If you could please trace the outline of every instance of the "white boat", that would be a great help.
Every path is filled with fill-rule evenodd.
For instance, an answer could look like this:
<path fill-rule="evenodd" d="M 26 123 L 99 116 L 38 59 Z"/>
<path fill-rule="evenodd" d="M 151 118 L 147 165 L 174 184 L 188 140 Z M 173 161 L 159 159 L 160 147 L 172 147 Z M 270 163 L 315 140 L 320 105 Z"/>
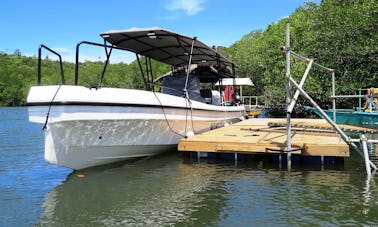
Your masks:
<path fill-rule="evenodd" d="M 41 49 L 45 48 L 56 54 L 57 53 L 45 46 L 41 45 L 39 53 L 39 63 L 38 86 L 31 87 L 27 99 L 30 121 L 44 124 L 45 134 L 45 158 L 48 162 L 74 169 L 81 169 L 132 158 L 155 155 L 169 150 L 176 149 L 179 139 L 198 133 L 206 131 L 242 120 L 246 115 L 244 106 L 228 106 L 222 105 L 221 91 L 201 90 L 201 82 L 206 82 L 213 85 L 223 77 L 234 77 L 233 64 L 219 52 L 192 38 L 184 36 L 158 28 L 140 29 L 133 28 L 128 30 L 104 32 L 100 35 L 104 38 L 104 44 L 82 42 L 77 45 L 75 80 L 75 85 L 65 85 L 62 66 L 62 84 L 56 85 L 41 85 L 40 65 Z M 147 90 L 142 90 L 106 87 L 102 86 L 103 79 L 112 49 L 120 49 L 135 52 L 141 69 L 143 71 L 139 56 L 141 54 L 146 60 L 153 59 L 171 65 L 173 69 L 171 75 L 165 77 L 161 85 L 153 84 L 153 78 L 142 73 Z M 106 49 L 107 59 L 98 87 L 92 88 L 78 85 L 79 47 L 83 44 L 100 46 Z M 162 92 L 155 91 L 158 86 Z M 150 67 L 147 72 L 152 72 Z"/>

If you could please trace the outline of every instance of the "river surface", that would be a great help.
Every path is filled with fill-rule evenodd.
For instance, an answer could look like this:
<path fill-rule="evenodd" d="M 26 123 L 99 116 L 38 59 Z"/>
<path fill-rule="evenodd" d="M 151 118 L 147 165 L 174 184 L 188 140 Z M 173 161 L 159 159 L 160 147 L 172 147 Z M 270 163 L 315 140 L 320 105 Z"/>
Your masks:
<path fill-rule="evenodd" d="M 169 152 L 158 156 L 130 161 L 115 165 L 110 165 L 82 171 L 74 171 L 46 163 L 43 156 L 44 144 L 44 133 L 41 125 L 28 122 L 27 108 L 0 108 L 0 226 L 265 226 L 378 226 L 378 175 L 373 175 L 371 179 L 367 180 L 363 159 L 352 152 L 352 157 L 345 160 L 344 164 L 321 165 L 312 163 L 294 164 L 291 172 L 281 168 L 278 163 L 261 161 L 238 162 L 223 160 L 186 160 L 177 152 Z"/>

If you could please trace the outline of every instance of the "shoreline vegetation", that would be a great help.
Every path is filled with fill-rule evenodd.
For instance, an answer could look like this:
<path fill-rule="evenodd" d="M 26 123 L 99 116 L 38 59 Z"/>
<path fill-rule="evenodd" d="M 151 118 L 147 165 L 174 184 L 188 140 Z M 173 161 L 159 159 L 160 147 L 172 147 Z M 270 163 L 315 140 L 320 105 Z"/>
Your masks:
<path fill-rule="evenodd" d="M 290 19 L 291 31 L 291 47 L 296 52 L 313 59 L 318 63 L 336 70 L 336 94 L 355 94 L 359 88 L 378 87 L 378 11 L 378 0 L 322 0 L 320 5 L 309 2 L 299 7 L 290 16 L 270 25 L 264 30 L 254 30 L 229 47 L 218 47 L 218 49 L 226 53 L 230 59 L 238 65 L 237 73 L 238 77 L 250 77 L 255 85 L 254 87 L 242 89 L 244 94 L 266 96 L 267 105 L 276 108 L 284 104 L 285 96 L 285 54 L 279 50 L 285 43 L 285 23 Z M 0 106 L 23 106 L 30 87 L 37 84 L 37 58 L 22 56 L 21 50 L 16 50 L 11 54 L 0 51 Z M 107 69 L 104 86 L 113 86 L 127 88 L 144 88 L 137 61 L 133 61 L 129 64 L 122 63 L 110 64 Z M 319 70 L 312 70 L 304 88 L 321 107 L 328 108 L 331 104 L 331 77 L 326 73 Z M 87 61 L 80 63 L 80 85 L 92 87 L 97 86 L 104 62 L 100 61 L 94 62 Z M 47 55 L 42 62 L 42 84 L 61 84 L 59 62 L 50 60 Z M 66 84 L 73 84 L 74 78 L 74 63 L 63 62 Z M 307 64 L 292 60 L 292 74 L 297 81 L 302 76 Z M 155 78 L 171 70 L 169 66 L 154 61 L 152 65 Z M 338 108 L 350 108 L 355 104 L 355 100 L 338 100 Z M 300 98 L 297 105 L 308 105 L 305 100 Z"/>

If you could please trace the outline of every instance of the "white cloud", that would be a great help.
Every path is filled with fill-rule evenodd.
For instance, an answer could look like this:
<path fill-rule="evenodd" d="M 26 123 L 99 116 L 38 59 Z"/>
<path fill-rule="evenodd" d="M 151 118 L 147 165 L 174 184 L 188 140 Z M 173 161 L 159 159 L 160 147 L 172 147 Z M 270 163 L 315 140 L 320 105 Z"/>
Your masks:
<path fill-rule="evenodd" d="M 203 10 L 204 10 L 204 8 L 203 3 L 204 5 L 205 0 L 169 0 L 166 5 L 165 8 L 170 11 L 178 11 L 183 10 L 187 16 L 192 16 L 198 13 Z"/>

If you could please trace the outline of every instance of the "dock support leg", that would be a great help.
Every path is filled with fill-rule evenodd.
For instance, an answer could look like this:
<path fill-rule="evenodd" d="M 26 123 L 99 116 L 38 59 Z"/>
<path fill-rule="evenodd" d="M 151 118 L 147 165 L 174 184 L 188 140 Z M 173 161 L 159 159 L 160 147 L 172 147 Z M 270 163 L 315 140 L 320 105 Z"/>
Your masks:
<path fill-rule="evenodd" d="M 287 117 L 286 115 L 287 123 L 287 142 L 286 140 L 287 146 L 287 167 L 289 171 L 291 168 L 291 117 L 291 113 L 289 110 L 290 105 L 291 101 L 291 84 L 289 79 L 291 75 L 290 60 L 290 24 L 288 21 L 286 24 L 286 44 L 284 49 L 286 53 L 286 93 L 287 113 Z"/>
<path fill-rule="evenodd" d="M 366 171 L 368 177 L 370 178 L 371 174 L 371 170 L 369 160 L 370 162 L 369 158 L 367 142 L 367 137 L 365 135 L 361 135 L 360 138 L 360 140 L 362 144 L 363 151 L 365 163 Z"/>
<path fill-rule="evenodd" d="M 289 172 L 291 169 L 291 155 L 290 150 L 287 154 L 287 168 Z"/>
<path fill-rule="evenodd" d="M 324 168 L 324 156 L 320 156 L 321 160 L 321 169 L 323 172 Z"/>

